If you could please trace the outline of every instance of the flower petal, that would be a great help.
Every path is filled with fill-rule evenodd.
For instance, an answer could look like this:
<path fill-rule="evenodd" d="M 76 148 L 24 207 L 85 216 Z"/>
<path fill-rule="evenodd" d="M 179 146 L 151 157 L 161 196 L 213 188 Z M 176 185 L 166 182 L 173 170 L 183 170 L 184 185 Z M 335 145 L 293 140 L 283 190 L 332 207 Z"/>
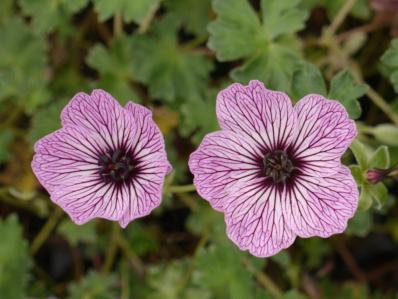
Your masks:
<path fill-rule="evenodd" d="M 107 147 L 105 143 L 96 133 L 75 127 L 67 127 L 59 130 L 39 140 L 35 145 L 35 153 L 32 163 L 32 169 L 40 182 L 48 191 L 52 200 L 63 208 L 71 217 L 76 223 L 80 224 L 96 217 L 100 217 L 113 220 L 117 220 L 125 210 L 127 199 L 123 199 L 121 191 L 110 184 L 106 185 L 101 178 L 99 173 L 98 158 L 99 154 Z"/>
<path fill-rule="evenodd" d="M 155 208 L 160 204 L 162 197 L 164 178 L 170 172 L 172 168 L 167 159 L 164 140 L 160 131 L 152 119 L 152 112 L 148 109 L 140 105 L 129 102 L 125 107 L 134 118 L 135 132 L 131 139 L 132 148 L 131 149 L 138 162 L 137 166 L 137 172 L 132 182 L 128 185 L 129 200 L 127 209 L 121 218 L 119 222 L 122 227 L 126 227 L 130 221 L 149 214 Z"/>
<path fill-rule="evenodd" d="M 132 221 L 137 218 L 143 217 L 149 214 L 152 210 L 160 205 L 162 197 L 164 179 L 166 168 L 157 166 L 148 165 L 147 170 L 138 176 L 134 178 L 133 182 L 126 186 L 128 194 L 129 194 L 126 211 L 119 220 L 120 225 L 124 228 Z"/>
<path fill-rule="evenodd" d="M 335 173 L 339 170 L 341 156 L 346 150 L 357 133 L 354 121 L 350 120 L 345 109 L 339 102 L 332 100 L 328 100 L 319 95 L 312 94 L 303 98 L 295 105 L 294 109 L 297 115 L 298 123 L 297 122 L 298 130 L 297 135 L 291 146 L 293 154 L 298 161 L 303 172 L 314 175 L 321 176 L 329 175 Z"/>
<path fill-rule="evenodd" d="M 236 83 L 221 91 L 217 97 L 217 115 L 221 128 L 225 130 L 230 130 L 248 136 L 262 147 L 268 150 L 283 149 L 287 147 L 294 136 L 295 126 L 296 121 L 291 102 L 287 95 L 282 92 L 267 90 L 261 82 L 254 80 L 246 86 Z"/>
<path fill-rule="evenodd" d="M 194 183 L 199 194 L 204 198 L 209 201 L 215 210 L 223 210 L 224 201 L 228 199 L 228 195 L 235 189 L 251 179 L 256 177 L 261 170 L 258 161 L 262 159 L 262 155 L 261 150 L 255 142 L 245 135 L 241 136 L 231 131 L 219 131 L 205 136 L 198 149 L 190 155 L 189 163 L 189 167 L 194 176 Z"/>
<path fill-rule="evenodd" d="M 358 189 L 348 168 L 342 165 L 337 173 L 328 177 L 316 177 L 303 175 L 296 178 L 294 185 L 290 189 L 286 197 L 283 201 L 283 207 L 286 218 L 292 230 L 300 237 L 309 237 L 314 236 L 329 237 L 330 235 L 343 232 L 346 228 L 347 222 L 354 214 L 358 203 Z"/>
<path fill-rule="evenodd" d="M 129 113 L 124 109 L 120 105 L 110 94 L 102 90 L 94 90 L 90 96 L 84 93 L 79 93 L 73 97 L 73 98 L 63 110 L 61 114 L 62 125 L 65 127 L 80 127 L 98 133 L 99 137 L 107 144 L 109 149 L 115 149 L 121 147 L 126 140 L 126 131 L 130 131 L 134 124 L 132 117 L 129 117 Z"/>
<path fill-rule="evenodd" d="M 278 190 L 275 185 L 264 186 L 263 181 L 253 182 L 230 195 L 232 197 L 228 201 L 228 205 L 224 206 L 228 237 L 242 250 L 249 250 L 250 253 L 258 257 L 266 257 L 271 256 L 288 247 L 295 241 L 295 235 L 291 230 L 284 216 L 282 209 L 282 204 L 285 194 L 285 190 Z"/>

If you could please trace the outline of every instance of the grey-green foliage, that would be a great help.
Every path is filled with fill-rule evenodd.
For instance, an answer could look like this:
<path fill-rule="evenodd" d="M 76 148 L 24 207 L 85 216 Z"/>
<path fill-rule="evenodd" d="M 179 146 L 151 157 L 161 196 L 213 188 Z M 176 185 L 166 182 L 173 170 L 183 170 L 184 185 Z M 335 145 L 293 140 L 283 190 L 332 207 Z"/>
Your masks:
<path fill-rule="evenodd" d="M 28 253 L 28 244 L 23 238 L 22 233 L 22 229 L 15 214 L 7 217 L 7 218 L 0 220 L 0 234 L 1 238 L 0 247 L 0 298 L 11 299 L 21 299 L 26 298 L 27 294 L 26 293 L 30 275 L 29 272 L 33 264 Z"/>
<path fill-rule="evenodd" d="M 0 101 L 14 101 L 26 109 L 27 112 L 31 112 L 49 99 L 49 92 L 47 88 L 48 77 L 47 70 L 47 46 L 44 37 L 36 35 L 21 19 L 16 17 L 0 27 L 1 44 L 0 49 Z"/>
<path fill-rule="evenodd" d="M 68 287 L 68 292 L 69 294 L 68 299 L 81 299 L 85 298 L 96 299 L 113 299 L 119 297 L 120 291 L 116 284 L 117 280 L 116 276 L 113 274 L 101 275 L 101 273 L 95 272 L 90 272 L 79 281 L 71 283 Z"/>
<path fill-rule="evenodd" d="M 213 8 L 217 15 L 217 19 L 209 24 L 210 37 L 208 46 L 216 52 L 219 61 L 228 61 L 243 58 L 244 61 L 242 65 L 232 70 L 231 77 L 235 80 L 245 83 L 254 78 L 261 80 L 270 88 L 288 91 L 294 70 L 298 68 L 300 60 L 296 40 L 293 34 L 304 27 L 304 22 L 308 15 L 306 11 L 298 7 L 300 0 L 286 1 L 270 0 L 261 2 L 259 16 L 248 0 L 213 0 Z"/>

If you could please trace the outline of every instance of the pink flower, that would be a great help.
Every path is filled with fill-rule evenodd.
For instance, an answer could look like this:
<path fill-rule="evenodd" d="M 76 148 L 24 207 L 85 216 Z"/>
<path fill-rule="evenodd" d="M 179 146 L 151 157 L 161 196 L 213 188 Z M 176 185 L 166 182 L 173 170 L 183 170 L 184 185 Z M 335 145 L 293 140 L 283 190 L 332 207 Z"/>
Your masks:
<path fill-rule="evenodd" d="M 48 191 L 53 201 L 66 211 L 75 223 L 82 224 L 97 217 L 118 221 L 122 227 L 126 227 L 130 221 L 149 214 L 161 201 L 164 178 L 171 168 L 166 156 L 164 141 L 159 129 L 153 121 L 151 111 L 140 105 L 129 102 L 124 108 L 109 94 L 101 90 L 94 90 L 90 96 L 84 93 L 78 93 L 63 110 L 61 116 L 63 128 L 44 137 L 35 144 L 35 154 L 32 163 L 32 168 L 39 181 Z"/>
<path fill-rule="evenodd" d="M 198 148 L 190 157 L 189 164 L 198 193 L 210 203 L 214 209 L 224 213 L 228 237 L 238 245 L 241 250 L 249 250 L 251 254 L 260 257 L 270 256 L 291 245 L 297 236 L 305 238 L 313 236 L 327 237 L 345 230 L 348 219 L 352 217 L 356 209 L 358 200 L 358 189 L 347 167 L 341 164 L 340 158 L 356 135 L 355 123 L 349 119 L 346 111 L 340 103 L 315 94 L 307 95 L 293 107 L 289 98 L 285 93 L 267 90 L 260 81 L 251 81 L 248 86 L 233 84 L 219 93 L 217 99 L 217 116 L 222 130 L 207 135 Z"/>

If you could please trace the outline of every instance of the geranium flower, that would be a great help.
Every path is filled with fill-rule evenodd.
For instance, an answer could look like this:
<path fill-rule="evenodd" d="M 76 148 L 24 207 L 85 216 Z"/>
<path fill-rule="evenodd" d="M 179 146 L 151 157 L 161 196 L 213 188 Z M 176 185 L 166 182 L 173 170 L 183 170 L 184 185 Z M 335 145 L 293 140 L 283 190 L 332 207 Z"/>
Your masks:
<path fill-rule="evenodd" d="M 313 236 L 327 237 L 345 230 L 348 219 L 352 217 L 356 209 L 358 200 L 358 190 L 349 170 L 340 162 L 340 158 L 356 135 L 355 123 L 349 119 L 346 111 L 340 103 L 315 94 L 307 95 L 293 107 L 286 93 L 268 90 L 260 81 L 251 81 L 248 86 L 233 84 L 219 93 L 217 99 L 217 117 L 222 130 L 206 135 L 198 149 L 190 155 L 189 166 L 194 176 L 194 183 L 199 194 L 208 201 L 214 209 L 224 213 L 228 237 L 243 250 L 249 250 L 251 254 L 260 257 L 270 256 L 291 245 L 297 236 L 305 238 Z"/>
<path fill-rule="evenodd" d="M 164 178 L 171 168 L 166 156 L 164 141 L 159 129 L 153 121 L 151 111 L 140 105 L 129 102 L 124 108 L 109 94 L 101 90 L 95 90 L 89 95 L 79 92 L 62 111 L 61 118 L 63 127 L 39 140 L 35 145 L 35 154 L 32 163 L 32 168 L 39 181 L 48 191 L 53 201 L 66 211 L 75 223 L 81 224 L 97 217 L 118 221 L 122 227 L 126 227 L 128 223 L 136 218 L 149 214 L 161 201 Z"/>

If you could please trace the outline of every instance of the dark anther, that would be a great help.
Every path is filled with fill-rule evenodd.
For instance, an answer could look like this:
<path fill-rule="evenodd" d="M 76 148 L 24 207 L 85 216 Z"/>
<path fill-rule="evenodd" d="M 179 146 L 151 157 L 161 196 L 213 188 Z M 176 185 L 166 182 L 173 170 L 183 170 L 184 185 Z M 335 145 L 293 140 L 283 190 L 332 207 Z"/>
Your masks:
<path fill-rule="evenodd" d="M 101 166 L 100 170 L 100 174 L 105 180 L 109 180 L 118 183 L 128 180 L 131 176 L 135 168 L 134 165 L 133 160 L 130 154 L 125 152 L 120 149 L 114 150 L 116 151 L 106 153 L 100 156 L 98 161 L 98 165 Z"/>
<path fill-rule="evenodd" d="M 263 164 L 265 175 L 276 183 L 284 183 L 290 177 L 292 173 L 295 168 L 292 162 L 286 152 L 281 150 L 276 150 L 276 151 L 266 154 L 263 159 Z"/>

